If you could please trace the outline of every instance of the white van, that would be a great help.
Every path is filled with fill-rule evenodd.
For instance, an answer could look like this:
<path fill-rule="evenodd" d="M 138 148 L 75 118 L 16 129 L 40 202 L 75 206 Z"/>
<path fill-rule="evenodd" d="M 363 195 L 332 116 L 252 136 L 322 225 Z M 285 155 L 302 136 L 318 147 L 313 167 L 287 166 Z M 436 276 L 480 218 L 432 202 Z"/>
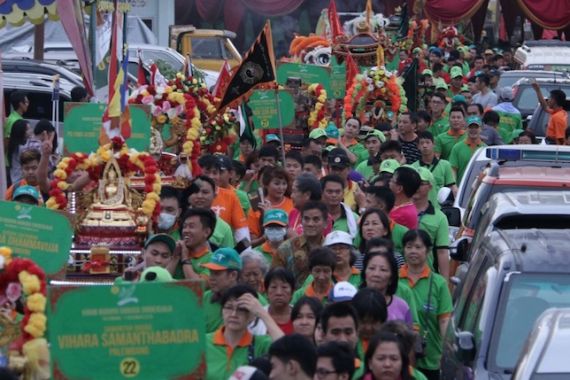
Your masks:
<path fill-rule="evenodd" d="M 527 41 L 520 47 L 516 51 L 514 57 L 515 62 L 519 65 L 521 70 L 546 70 L 566 72 L 570 72 L 570 41 L 548 40 L 538 40 L 536 41 Z"/>

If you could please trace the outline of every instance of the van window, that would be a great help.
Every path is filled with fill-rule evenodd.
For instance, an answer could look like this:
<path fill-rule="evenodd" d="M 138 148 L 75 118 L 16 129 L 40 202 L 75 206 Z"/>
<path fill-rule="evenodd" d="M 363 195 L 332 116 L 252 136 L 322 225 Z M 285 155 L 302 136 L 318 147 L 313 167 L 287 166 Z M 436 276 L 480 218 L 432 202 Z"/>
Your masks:
<path fill-rule="evenodd" d="M 53 116 L 52 103 L 52 96 L 51 92 L 29 91 L 25 91 L 30 102 L 28 110 L 24 116 L 25 119 L 35 120 L 46 119 L 51 121 Z M 64 121 L 64 102 L 71 100 L 67 95 L 60 94 L 59 109 L 59 120 Z M 9 98 L 11 93 L 15 89 L 4 89 L 6 115 L 8 115 L 11 111 L 9 103 Z"/>
<path fill-rule="evenodd" d="M 515 366 L 523 346 L 537 319 L 545 310 L 552 307 L 561 308 L 570 306 L 570 276 L 563 274 L 544 273 L 536 274 L 523 274 L 513 273 L 506 284 L 506 288 L 499 302 L 497 321 L 493 329 L 494 340 L 491 344 L 491 350 L 490 354 L 492 366 L 511 371 Z"/>

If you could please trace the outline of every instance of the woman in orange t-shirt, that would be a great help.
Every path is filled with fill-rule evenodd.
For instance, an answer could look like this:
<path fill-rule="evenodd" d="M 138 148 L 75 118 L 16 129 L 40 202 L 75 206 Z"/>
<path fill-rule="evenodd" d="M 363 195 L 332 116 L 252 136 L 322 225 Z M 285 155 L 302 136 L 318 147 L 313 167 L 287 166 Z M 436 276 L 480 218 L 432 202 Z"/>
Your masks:
<path fill-rule="evenodd" d="M 291 181 L 285 169 L 278 167 L 273 167 L 269 166 L 264 168 L 260 174 L 262 188 L 258 190 L 259 195 L 251 200 L 251 207 L 248 213 L 248 223 L 252 241 L 252 247 L 262 244 L 265 240 L 262 227 L 263 215 L 264 210 L 275 209 L 282 209 L 288 214 L 292 211 L 294 207 L 291 199 L 289 198 L 291 185 Z"/>

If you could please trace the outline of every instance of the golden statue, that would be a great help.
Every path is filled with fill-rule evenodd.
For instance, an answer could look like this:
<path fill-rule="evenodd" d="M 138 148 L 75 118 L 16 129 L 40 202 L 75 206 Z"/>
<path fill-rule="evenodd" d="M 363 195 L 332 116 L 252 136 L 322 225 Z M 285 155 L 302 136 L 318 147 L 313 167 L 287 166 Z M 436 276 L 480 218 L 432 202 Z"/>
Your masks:
<path fill-rule="evenodd" d="M 136 227 L 130 193 L 117 161 L 113 157 L 106 165 L 94 195 L 93 202 L 88 211 L 81 225 L 87 227 L 125 227 L 132 228 Z"/>

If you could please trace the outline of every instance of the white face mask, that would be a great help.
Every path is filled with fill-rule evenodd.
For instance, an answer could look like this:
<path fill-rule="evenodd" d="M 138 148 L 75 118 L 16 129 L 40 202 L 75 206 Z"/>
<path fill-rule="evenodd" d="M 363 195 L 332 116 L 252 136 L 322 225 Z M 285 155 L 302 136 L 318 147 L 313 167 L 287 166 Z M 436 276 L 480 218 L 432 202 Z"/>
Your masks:
<path fill-rule="evenodd" d="M 285 236 L 287 232 L 286 228 L 283 228 L 280 227 L 276 228 L 266 228 L 265 230 L 265 234 L 267 238 L 270 242 L 276 242 L 284 240 Z"/>
<path fill-rule="evenodd" d="M 173 227 L 176 221 L 176 216 L 165 212 L 160 212 L 159 217 L 157 225 L 160 230 L 168 230 L 172 227 Z"/>

